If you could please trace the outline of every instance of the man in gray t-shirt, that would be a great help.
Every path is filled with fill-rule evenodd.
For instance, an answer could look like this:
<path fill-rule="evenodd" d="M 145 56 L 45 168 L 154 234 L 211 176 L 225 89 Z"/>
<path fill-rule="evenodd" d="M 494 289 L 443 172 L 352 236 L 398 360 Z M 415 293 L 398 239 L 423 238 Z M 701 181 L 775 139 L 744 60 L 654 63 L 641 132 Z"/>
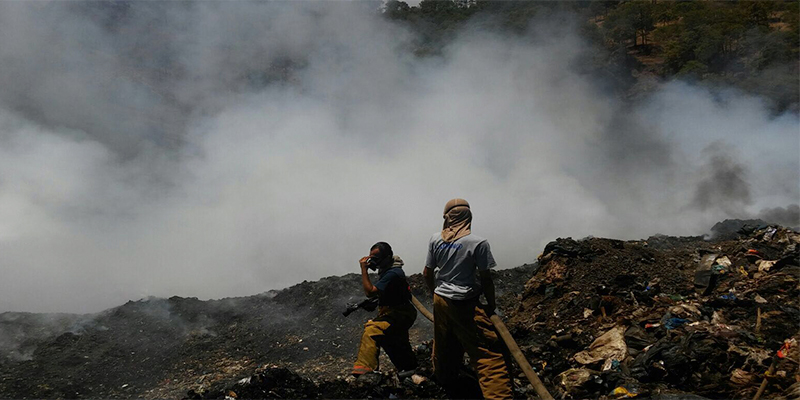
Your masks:
<path fill-rule="evenodd" d="M 486 271 L 496 266 L 487 240 L 479 236 L 470 234 L 450 243 L 444 241 L 441 232 L 437 232 L 430 239 L 426 262 L 426 266 L 437 268 L 435 279 L 435 294 L 454 300 L 465 300 L 481 295 L 481 285 L 478 280 L 477 271 Z"/>
<path fill-rule="evenodd" d="M 463 355 L 466 351 L 479 379 L 479 383 L 483 396 L 488 399 L 503 398 L 512 399 L 510 380 L 500 340 L 489 317 L 496 306 L 494 288 L 490 269 L 496 266 L 488 242 L 483 238 L 471 234 L 472 215 L 467 201 L 462 199 L 452 199 L 445 205 L 443 230 L 432 237 L 429 242 L 425 268 L 423 274 L 427 286 L 434 296 L 434 331 L 433 358 L 434 373 L 451 398 L 475 397 L 470 394 L 462 392 L 463 386 L 458 384 L 458 370 L 463 361 Z M 484 295 L 488 304 L 484 306 L 479 303 L 480 294 Z"/>

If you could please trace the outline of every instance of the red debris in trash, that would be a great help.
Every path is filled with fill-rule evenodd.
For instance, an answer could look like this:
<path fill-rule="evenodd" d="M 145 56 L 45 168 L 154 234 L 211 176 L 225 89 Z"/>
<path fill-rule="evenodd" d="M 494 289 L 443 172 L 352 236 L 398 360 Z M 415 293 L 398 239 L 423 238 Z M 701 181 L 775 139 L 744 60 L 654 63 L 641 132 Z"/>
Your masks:
<path fill-rule="evenodd" d="M 791 340 L 786 340 L 783 345 L 777 352 L 777 356 L 780 358 L 784 358 L 788 355 L 788 350 L 792 347 L 793 341 Z"/>

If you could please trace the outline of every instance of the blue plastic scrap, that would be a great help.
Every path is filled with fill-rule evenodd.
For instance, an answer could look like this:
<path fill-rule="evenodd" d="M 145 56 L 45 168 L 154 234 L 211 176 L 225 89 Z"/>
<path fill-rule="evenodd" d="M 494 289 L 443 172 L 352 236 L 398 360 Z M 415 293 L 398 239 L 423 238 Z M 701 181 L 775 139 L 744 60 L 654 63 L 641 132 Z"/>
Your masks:
<path fill-rule="evenodd" d="M 664 323 L 664 327 L 669 330 L 674 329 L 680 326 L 689 322 L 689 320 L 681 318 L 670 318 Z"/>

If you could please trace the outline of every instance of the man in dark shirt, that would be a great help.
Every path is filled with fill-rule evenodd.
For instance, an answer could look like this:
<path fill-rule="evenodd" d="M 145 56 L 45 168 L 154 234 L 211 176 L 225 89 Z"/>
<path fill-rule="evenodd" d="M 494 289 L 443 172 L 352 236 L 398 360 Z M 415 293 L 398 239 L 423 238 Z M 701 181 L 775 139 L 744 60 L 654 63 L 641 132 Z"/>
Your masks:
<path fill-rule="evenodd" d="M 352 371 L 352 375 L 362 375 L 378 368 L 378 357 L 380 348 L 384 349 L 386 353 L 399 372 L 413 372 L 418 364 L 410 345 L 408 333 L 416 318 L 416 310 L 410 301 L 411 295 L 409 286 L 402 268 L 403 262 L 399 257 L 394 255 L 391 246 L 384 242 L 379 242 L 371 247 L 370 255 L 359 260 L 361 269 L 363 290 L 368 297 L 378 297 L 378 316 L 365 324 L 358 355 Z M 368 275 L 369 268 L 378 269 L 379 279 L 373 286 Z"/>

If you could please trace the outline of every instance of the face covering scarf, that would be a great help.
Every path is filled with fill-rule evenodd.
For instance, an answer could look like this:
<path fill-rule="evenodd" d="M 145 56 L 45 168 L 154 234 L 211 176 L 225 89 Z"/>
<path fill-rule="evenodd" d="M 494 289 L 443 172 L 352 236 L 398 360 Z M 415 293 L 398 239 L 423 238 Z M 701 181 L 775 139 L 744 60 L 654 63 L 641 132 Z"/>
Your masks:
<path fill-rule="evenodd" d="M 449 243 L 454 241 L 471 233 L 471 225 L 472 217 L 468 202 L 464 199 L 456 198 L 447 202 L 444 211 L 444 221 L 442 231 L 442 237 L 445 242 Z"/>

